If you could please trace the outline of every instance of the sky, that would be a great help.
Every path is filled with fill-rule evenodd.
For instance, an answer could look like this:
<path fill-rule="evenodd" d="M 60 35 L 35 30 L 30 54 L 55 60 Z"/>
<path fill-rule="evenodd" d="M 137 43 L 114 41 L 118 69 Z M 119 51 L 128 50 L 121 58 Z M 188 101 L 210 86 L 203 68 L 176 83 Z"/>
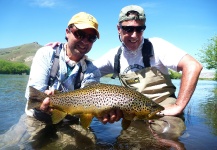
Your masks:
<path fill-rule="evenodd" d="M 217 0 L 133 0 L 119 0 L 115 1 L 95 0 L 20 0 L 0 0 L 0 48 L 6 48 L 34 42 L 37 42 L 41 45 L 45 45 L 46 43 L 58 41 L 61 42 L 65 42 L 65 30 L 67 27 L 68 22 L 72 16 L 79 12 L 86 12 L 92 14 L 97 20 L 99 24 L 100 39 L 95 42 L 91 51 L 87 54 L 90 59 L 97 59 L 111 49 L 120 45 L 117 29 L 118 17 L 121 9 L 125 6 L 134 4 L 140 6 L 144 9 L 146 16 L 146 29 L 143 34 L 144 38 L 159 37 L 166 40 L 187 52 L 191 55 L 197 58 L 200 49 L 204 48 L 208 42 L 209 39 L 217 35 L 217 8 L 216 10 Z"/>

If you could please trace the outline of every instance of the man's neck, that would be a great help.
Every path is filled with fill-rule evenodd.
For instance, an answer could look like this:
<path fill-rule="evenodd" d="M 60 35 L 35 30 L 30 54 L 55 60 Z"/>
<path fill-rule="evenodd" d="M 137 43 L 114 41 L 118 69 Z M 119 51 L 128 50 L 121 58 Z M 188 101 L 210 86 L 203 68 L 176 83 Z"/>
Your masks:
<path fill-rule="evenodd" d="M 77 62 L 79 62 L 81 58 L 79 57 L 74 56 L 69 49 L 67 44 L 65 44 L 66 54 L 70 60 Z"/>

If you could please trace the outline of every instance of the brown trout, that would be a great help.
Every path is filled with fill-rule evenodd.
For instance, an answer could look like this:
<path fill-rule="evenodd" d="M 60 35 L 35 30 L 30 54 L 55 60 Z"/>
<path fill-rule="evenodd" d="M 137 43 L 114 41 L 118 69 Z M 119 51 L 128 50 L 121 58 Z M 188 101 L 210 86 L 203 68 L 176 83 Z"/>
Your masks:
<path fill-rule="evenodd" d="M 80 122 L 83 128 L 88 128 L 94 116 L 95 117 L 101 117 L 113 109 L 120 109 L 123 113 L 122 126 L 123 130 L 128 128 L 132 120 L 138 120 L 149 119 L 153 117 L 158 112 L 164 110 L 164 108 L 151 100 L 139 92 L 129 88 L 122 86 L 106 84 L 96 83 L 87 86 L 83 88 L 68 92 L 60 93 L 56 93 L 53 95 L 49 95 L 49 96 L 42 92 L 32 87 L 29 87 L 30 94 L 29 95 L 28 105 L 28 109 L 36 108 L 40 106 L 42 102 L 46 97 L 50 97 L 50 107 L 54 109 L 51 113 L 51 116 L 53 124 L 56 124 L 63 120 L 66 115 L 80 115 Z"/>

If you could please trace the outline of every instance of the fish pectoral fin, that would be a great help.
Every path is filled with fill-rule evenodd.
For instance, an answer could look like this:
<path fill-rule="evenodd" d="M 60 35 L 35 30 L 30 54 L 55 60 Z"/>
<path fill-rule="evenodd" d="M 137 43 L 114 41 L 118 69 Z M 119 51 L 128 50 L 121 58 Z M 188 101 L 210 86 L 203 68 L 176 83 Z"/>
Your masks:
<path fill-rule="evenodd" d="M 131 120 L 128 120 L 124 118 L 122 120 L 122 129 L 125 130 L 130 126 L 131 122 Z"/>
<path fill-rule="evenodd" d="M 52 122 L 53 124 L 57 124 L 58 123 L 66 117 L 67 113 L 59 110 L 58 109 L 54 109 L 52 112 L 51 119 L 52 117 Z"/>
<path fill-rule="evenodd" d="M 86 129 L 89 127 L 92 120 L 94 116 L 91 114 L 83 114 L 81 115 L 80 116 L 80 123 L 83 128 Z"/>

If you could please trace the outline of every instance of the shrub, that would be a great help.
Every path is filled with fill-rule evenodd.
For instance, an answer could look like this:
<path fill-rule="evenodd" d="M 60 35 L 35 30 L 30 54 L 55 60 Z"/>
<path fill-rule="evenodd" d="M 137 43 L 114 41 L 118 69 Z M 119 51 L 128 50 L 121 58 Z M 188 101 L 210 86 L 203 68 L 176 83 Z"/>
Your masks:
<path fill-rule="evenodd" d="M 29 76 L 30 68 L 28 66 L 23 63 L 16 62 L 12 62 L 4 60 L 0 60 L 0 74 L 28 74 Z"/>

